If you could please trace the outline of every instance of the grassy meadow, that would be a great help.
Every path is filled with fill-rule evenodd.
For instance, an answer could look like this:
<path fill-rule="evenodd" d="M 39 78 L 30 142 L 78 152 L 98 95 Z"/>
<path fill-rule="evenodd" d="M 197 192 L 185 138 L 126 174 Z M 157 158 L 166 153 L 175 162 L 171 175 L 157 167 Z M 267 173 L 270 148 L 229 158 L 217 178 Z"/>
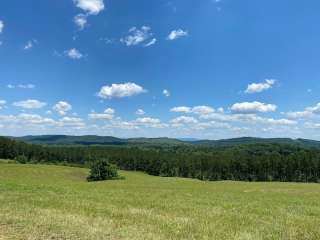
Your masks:
<path fill-rule="evenodd" d="M 0 239 L 19 239 L 23 240 L 44 239 L 86 239 L 90 240 L 121 239 L 139 240 L 144 239 L 204 239 L 231 240 L 250 239 L 254 240 L 267 239 L 320 239 L 320 184 L 269 183 L 223 182 L 204 182 L 188 179 L 152 177 L 142 173 L 120 171 L 121 175 L 125 176 L 126 180 L 120 180 L 90 183 L 86 182 L 87 169 L 57 166 L 35 165 L 20 165 L 3 161 L 0 164 Z"/>

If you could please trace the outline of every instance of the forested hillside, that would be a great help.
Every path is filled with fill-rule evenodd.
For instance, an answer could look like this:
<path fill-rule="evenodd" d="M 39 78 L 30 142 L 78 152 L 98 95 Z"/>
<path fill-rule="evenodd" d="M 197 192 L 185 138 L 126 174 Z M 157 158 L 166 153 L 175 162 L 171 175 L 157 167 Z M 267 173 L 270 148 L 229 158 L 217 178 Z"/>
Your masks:
<path fill-rule="evenodd" d="M 287 144 L 300 146 L 305 147 L 320 147 L 320 143 L 319 141 L 303 139 L 277 138 L 262 138 L 246 137 L 229 139 L 215 140 L 203 140 L 185 139 L 163 138 L 135 138 L 123 139 L 110 136 L 99 136 L 93 135 L 79 136 L 57 135 L 42 135 L 38 136 L 12 137 L 12 139 L 34 144 L 59 145 L 83 145 L 87 146 L 96 145 L 108 145 L 112 146 L 116 145 L 127 146 L 139 146 L 150 147 L 182 145 L 198 145 L 210 147 L 220 147 L 233 146 L 247 144 L 267 144 L 271 143 L 276 144 Z"/>
<path fill-rule="evenodd" d="M 249 144 L 226 147 L 222 147 L 190 146 L 180 145 L 152 148 L 133 147 L 91 146 L 53 146 L 33 145 L 4 138 L 0 138 L 0 158 L 9 159 L 23 159 L 23 162 L 42 163 L 50 163 L 72 165 L 80 165 L 85 166 L 92 161 L 96 159 L 106 158 L 111 162 L 118 165 L 122 170 L 134 170 L 147 172 L 149 174 L 170 177 L 180 177 L 195 178 L 203 180 L 233 180 L 256 181 L 284 181 L 307 182 L 320 182 L 320 149 L 316 148 L 304 148 L 298 145 L 269 143 L 267 144 Z"/>

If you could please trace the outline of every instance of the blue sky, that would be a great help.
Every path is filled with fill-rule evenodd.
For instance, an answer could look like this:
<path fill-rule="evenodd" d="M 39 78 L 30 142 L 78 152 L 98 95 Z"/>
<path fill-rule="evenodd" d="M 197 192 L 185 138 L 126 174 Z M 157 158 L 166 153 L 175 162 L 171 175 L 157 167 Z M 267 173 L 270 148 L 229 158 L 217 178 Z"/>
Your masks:
<path fill-rule="evenodd" d="M 197 1 L 175 0 L 167 1 L 91 0 L 23 1 L 0 1 L 0 135 L 68 134 L 77 135 L 89 134 L 110 135 L 121 137 L 189 137 L 214 139 L 244 136 L 305 138 L 320 139 L 320 101 L 318 97 L 320 74 L 319 65 L 320 47 L 320 31 L 318 27 L 320 5 L 319 1 L 311 0 L 306 3 L 294 0 L 219 0 L 205 0 Z"/>

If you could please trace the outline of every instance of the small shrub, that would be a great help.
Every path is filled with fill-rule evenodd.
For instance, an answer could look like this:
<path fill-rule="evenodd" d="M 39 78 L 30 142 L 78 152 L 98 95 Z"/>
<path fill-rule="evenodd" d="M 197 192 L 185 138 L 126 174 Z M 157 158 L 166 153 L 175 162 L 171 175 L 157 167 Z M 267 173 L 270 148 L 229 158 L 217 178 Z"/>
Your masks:
<path fill-rule="evenodd" d="M 23 155 L 20 155 L 15 158 L 16 162 L 23 164 L 26 164 L 28 162 L 28 158 L 27 157 Z"/>
<path fill-rule="evenodd" d="M 103 159 L 101 160 L 97 160 L 92 163 L 90 169 L 90 174 L 87 178 L 88 181 L 101 181 L 108 180 L 117 179 L 119 178 L 117 166 L 110 163 L 109 162 L 108 160 Z"/>

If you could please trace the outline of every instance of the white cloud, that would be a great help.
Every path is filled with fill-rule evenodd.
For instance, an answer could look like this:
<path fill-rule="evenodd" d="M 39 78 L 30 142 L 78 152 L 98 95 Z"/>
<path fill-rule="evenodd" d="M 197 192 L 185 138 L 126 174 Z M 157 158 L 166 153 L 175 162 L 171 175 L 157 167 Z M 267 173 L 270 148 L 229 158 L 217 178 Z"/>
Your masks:
<path fill-rule="evenodd" d="M 47 118 L 43 118 L 42 116 L 35 114 L 28 114 L 22 113 L 24 114 L 19 114 L 16 119 L 17 120 L 21 123 L 24 124 L 55 124 L 55 121 L 53 119 Z"/>
<path fill-rule="evenodd" d="M 4 24 L 4 23 L 1 19 L 0 22 L 0 33 L 2 33 L 5 25 Z"/>
<path fill-rule="evenodd" d="M 229 129 L 233 127 L 230 124 L 221 122 L 209 121 L 211 122 L 201 122 L 197 124 L 193 127 L 193 129 L 198 130 L 215 129 Z"/>
<path fill-rule="evenodd" d="M 191 111 L 191 108 L 190 107 L 182 106 L 178 106 L 180 107 L 175 107 L 170 109 L 171 112 L 188 113 L 192 112 Z"/>
<path fill-rule="evenodd" d="M 175 107 L 169 110 L 172 112 L 188 113 L 192 113 L 196 114 L 201 115 L 209 114 L 215 112 L 215 111 L 212 107 L 206 106 L 196 106 L 192 108 L 191 107 L 183 106 L 178 106 L 180 107 Z"/>
<path fill-rule="evenodd" d="M 292 120 L 286 119 L 277 119 L 269 118 L 265 119 L 261 118 L 265 123 L 273 125 L 296 125 L 297 123 L 297 122 Z"/>
<path fill-rule="evenodd" d="M 24 50 L 28 50 L 34 47 L 35 46 L 33 45 L 38 43 L 38 41 L 34 39 L 33 40 L 29 40 L 25 45 L 23 48 Z"/>
<path fill-rule="evenodd" d="M 310 112 L 314 114 L 320 114 L 320 103 L 318 103 L 318 104 L 312 107 L 305 108 L 307 109 L 304 111 Z"/>
<path fill-rule="evenodd" d="M 188 36 L 188 32 L 181 29 L 179 29 L 171 31 L 167 38 L 167 40 L 174 40 L 179 38 Z"/>
<path fill-rule="evenodd" d="M 20 84 L 19 83 L 18 88 L 27 89 L 34 89 L 35 87 L 35 85 L 33 84 Z"/>
<path fill-rule="evenodd" d="M 314 106 L 308 107 L 303 110 L 305 111 L 299 111 L 293 112 L 295 111 L 284 113 L 289 119 L 303 119 L 310 118 L 316 115 L 319 115 L 320 113 L 320 103 L 319 103 Z"/>
<path fill-rule="evenodd" d="M 37 109 L 42 108 L 47 105 L 47 103 L 32 99 L 23 101 L 15 102 L 14 101 L 13 105 L 19 107 L 27 109 Z"/>
<path fill-rule="evenodd" d="M 135 46 L 140 44 L 151 38 L 153 34 L 151 32 L 151 28 L 147 26 L 142 26 L 141 29 L 135 28 L 137 27 L 133 27 L 128 31 L 129 33 L 129 35 L 125 37 L 119 40 L 127 46 Z M 151 43 L 150 42 L 145 45 L 146 46 Z M 151 42 L 153 40 L 152 38 Z M 153 45 L 155 43 L 154 41 Z M 150 46 L 153 44 L 149 45 Z"/>
<path fill-rule="evenodd" d="M 33 47 L 33 43 L 30 41 L 29 40 L 25 46 L 24 45 L 24 50 L 27 50 L 32 48 Z"/>
<path fill-rule="evenodd" d="M 88 115 L 89 117 L 89 119 L 98 120 L 109 120 L 113 119 L 114 115 L 113 114 L 101 113 L 92 113 Z"/>
<path fill-rule="evenodd" d="M 176 118 L 175 118 L 170 121 L 173 124 L 187 124 L 198 123 L 198 120 L 193 117 L 185 116 L 181 116 Z"/>
<path fill-rule="evenodd" d="M 5 106 L 7 102 L 4 100 L 0 100 L 0 110 Z"/>
<path fill-rule="evenodd" d="M 307 128 L 312 129 L 320 129 L 320 123 L 308 122 L 307 122 L 303 125 Z"/>
<path fill-rule="evenodd" d="M 105 7 L 104 4 L 103 0 L 74 0 L 74 2 L 76 5 L 76 6 L 89 14 L 93 15 L 97 15 L 98 14 L 102 11 L 103 11 Z"/>
<path fill-rule="evenodd" d="M 145 111 L 141 109 L 138 109 L 135 113 L 135 114 L 140 115 L 144 115 L 145 113 Z"/>
<path fill-rule="evenodd" d="M 83 54 L 78 50 L 74 48 L 71 49 L 66 51 L 65 50 L 65 54 L 70 58 L 74 60 L 78 60 L 82 58 L 83 58 Z"/>
<path fill-rule="evenodd" d="M 66 127 L 81 128 L 85 127 L 86 124 L 84 123 L 83 119 L 79 118 L 69 117 L 64 117 L 58 121 L 57 124 L 60 127 Z"/>
<path fill-rule="evenodd" d="M 111 108 L 108 108 L 103 112 L 107 114 L 114 115 L 115 114 L 115 110 Z"/>
<path fill-rule="evenodd" d="M 313 114 L 312 112 L 308 111 L 303 111 L 299 112 L 289 112 L 284 114 L 290 119 L 302 119 L 311 117 Z"/>
<path fill-rule="evenodd" d="M 196 114 L 202 115 L 209 114 L 215 112 L 215 111 L 212 107 L 206 106 L 197 106 L 193 108 L 192 109 L 191 111 Z"/>
<path fill-rule="evenodd" d="M 8 83 L 7 88 L 12 89 L 16 88 L 27 89 L 34 89 L 36 86 L 33 84 L 21 84 L 17 85 L 9 84 Z"/>
<path fill-rule="evenodd" d="M 110 86 L 103 86 L 98 94 L 98 96 L 105 99 L 118 98 L 128 97 L 140 94 L 146 92 L 146 90 L 142 87 L 134 83 L 128 82 L 129 83 L 119 84 L 113 84 Z"/>
<path fill-rule="evenodd" d="M 87 25 L 87 15 L 83 14 L 79 14 L 74 17 L 74 22 L 79 28 L 79 30 L 83 30 Z"/>
<path fill-rule="evenodd" d="M 147 47 L 151 46 L 155 44 L 156 44 L 157 40 L 158 39 L 154 38 L 150 40 L 151 41 L 147 43 L 143 46 Z"/>
<path fill-rule="evenodd" d="M 160 119 L 153 118 L 147 117 L 143 118 L 137 118 L 135 122 L 137 123 L 146 124 L 159 124 L 161 122 Z"/>
<path fill-rule="evenodd" d="M 168 127 L 168 125 L 163 123 L 161 123 L 161 120 L 156 118 L 145 117 L 143 118 L 138 118 L 132 123 L 137 126 L 141 126 L 149 128 L 163 128 Z"/>
<path fill-rule="evenodd" d="M 273 87 L 273 86 L 276 82 L 276 80 L 272 79 L 266 79 L 265 82 L 261 83 L 255 83 L 249 84 L 245 92 L 249 94 L 255 93 L 259 93 L 269 89 Z"/>
<path fill-rule="evenodd" d="M 89 119 L 98 120 L 112 120 L 114 118 L 115 110 L 111 108 L 107 108 L 104 112 L 105 113 L 92 113 L 88 115 L 89 117 Z"/>
<path fill-rule="evenodd" d="M 217 112 L 209 114 L 200 116 L 200 119 L 207 120 L 212 120 L 220 122 L 226 122 L 243 123 L 252 125 L 256 124 L 273 125 L 294 125 L 298 123 L 289 119 L 281 119 L 267 118 L 261 117 L 255 114 L 250 113 L 242 113 L 232 114 L 232 115 L 221 112 Z"/>
<path fill-rule="evenodd" d="M 66 115 L 67 113 L 68 112 L 72 110 L 72 105 L 67 102 L 63 101 L 59 101 L 58 103 L 53 106 L 53 110 L 57 112 L 60 115 Z"/>
<path fill-rule="evenodd" d="M 171 94 L 170 94 L 169 90 L 165 89 L 164 88 L 163 92 L 162 92 L 164 96 L 169 97 L 170 97 Z"/>
<path fill-rule="evenodd" d="M 233 113 L 247 114 L 256 113 L 261 113 L 272 112 L 276 111 L 277 107 L 276 105 L 271 104 L 267 104 L 255 101 L 256 102 L 247 102 L 237 103 L 232 106 L 231 109 Z"/>

